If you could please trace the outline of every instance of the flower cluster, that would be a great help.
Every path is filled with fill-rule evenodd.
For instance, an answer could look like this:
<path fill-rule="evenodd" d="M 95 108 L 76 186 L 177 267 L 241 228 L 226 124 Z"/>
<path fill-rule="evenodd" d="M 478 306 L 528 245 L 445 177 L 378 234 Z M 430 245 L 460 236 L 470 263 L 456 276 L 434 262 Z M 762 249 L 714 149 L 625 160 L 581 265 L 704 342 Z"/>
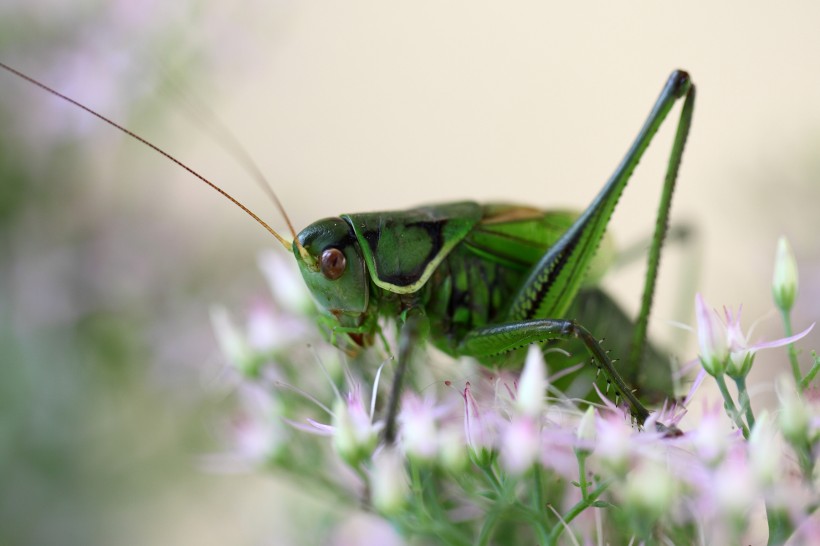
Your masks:
<path fill-rule="evenodd" d="M 366 354 L 363 361 L 344 361 L 316 335 L 314 313 L 294 285 L 285 300 L 253 314 L 244 332 L 234 326 L 224 311 L 215 312 L 215 326 L 225 352 L 234 365 L 243 413 L 232 425 L 234 451 L 221 459 L 274 468 L 335 498 L 351 499 L 383 517 L 404 537 L 446 544 L 532 543 L 541 544 L 659 542 L 680 544 L 755 541 L 769 532 L 769 543 L 807 543 L 820 538 L 820 526 L 809 517 L 820 501 L 814 479 L 820 436 L 820 397 L 810 385 L 819 363 L 805 376 L 781 378 L 777 384 L 779 407 L 755 415 L 745 382 L 757 351 L 786 345 L 796 355 L 792 344 L 812 329 L 774 341 L 752 343 L 741 328 L 739 311 L 711 312 L 700 294 L 696 297 L 697 327 L 702 371 L 682 405 L 664 406 L 639 428 L 629 414 L 602 395 L 591 401 L 570 400 L 551 385 L 548 359 L 537 345 L 529 348 L 522 372 L 488 370 L 468 361 L 414 368 L 400 402 L 395 443 L 383 442 L 385 408 L 388 404 L 389 355 Z M 793 303 L 797 277 L 778 261 L 774 297 Z M 723 394 L 723 407 L 695 392 L 705 376 L 712 376 Z M 300 336 L 260 335 L 262 330 L 299 326 Z M 684 428 L 680 421 L 691 407 L 704 409 L 697 423 Z M 271 284 L 281 289 L 285 270 L 269 260 L 265 269 L 276 272 Z M 731 396 L 724 377 L 735 380 L 737 403 Z"/>

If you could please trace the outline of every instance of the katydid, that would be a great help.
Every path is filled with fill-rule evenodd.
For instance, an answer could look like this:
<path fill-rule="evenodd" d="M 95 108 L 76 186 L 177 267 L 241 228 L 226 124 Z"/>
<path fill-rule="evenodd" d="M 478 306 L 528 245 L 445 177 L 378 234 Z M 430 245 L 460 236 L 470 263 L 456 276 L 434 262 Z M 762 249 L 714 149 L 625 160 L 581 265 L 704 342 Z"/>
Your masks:
<path fill-rule="evenodd" d="M 605 240 L 605 231 L 620 196 L 648 145 L 678 99 L 684 99 L 669 159 L 650 249 L 641 305 L 628 347 L 618 347 L 634 381 L 636 370 L 658 378 L 657 384 L 664 385 L 670 370 L 640 370 L 647 346 L 647 328 L 675 184 L 694 109 L 695 89 L 686 71 L 673 71 L 634 142 L 602 190 L 583 212 L 545 211 L 525 206 L 463 202 L 430 205 L 403 211 L 349 214 L 317 221 L 296 234 L 274 194 L 270 191 L 293 236 L 292 243 L 285 240 L 249 209 L 209 181 L 152 144 L 88 108 L 1 63 L 1 67 L 86 110 L 158 151 L 224 195 L 271 232 L 295 257 L 307 287 L 323 310 L 337 344 L 367 348 L 381 332 L 379 318 L 395 319 L 400 325 L 397 369 L 385 419 L 385 442 L 394 441 L 399 389 L 413 349 L 425 339 L 452 356 L 472 356 L 488 366 L 508 362 L 508 354 L 534 343 L 581 343 L 640 424 L 649 417 L 649 412 L 632 390 L 644 387 L 627 383 L 592 328 L 588 329 L 573 313 L 585 308 L 584 316 L 600 315 L 610 320 L 621 311 L 598 289 L 585 290 L 590 268 L 600 269 L 599 247 Z"/>
<path fill-rule="evenodd" d="M 610 357 L 590 331 L 568 314 L 601 243 L 612 212 L 637 163 L 675 102 L 685 98 L 670 157 L 650 251 L 641 308 L 633 336 L 629 358 L 634 365 L 642 359 L 663 240 L 667 230 L 671 199 L 694 107 L 695 88 L 686 72 L 674 71 L 670 77 L 632 147 L 600 193 L 580 215 L 539 210 L 521 206 L 466 202 L 432 205 L 399 212 L 348 214 L 319 221 L 302 230 L 292 247 L 307 286 L 319 303 L 338 321 L 334 331 L 346 333 L 355 344 L 369 345 L 378 331 L 378 316 L 397 318 L 403 323 L 395 385 L 399 385 L 416 338 L 426 332 L 432 344 L 454 356 L 472 356 L 487 364 L 498 362 L 497 357 L 527 345 L 552 340 L 580 339 L 641 424 L 650 414 L 616 370 Z M 399 387 L 394 387 L 388 411 L 385 438 L 391 442 Z"/>

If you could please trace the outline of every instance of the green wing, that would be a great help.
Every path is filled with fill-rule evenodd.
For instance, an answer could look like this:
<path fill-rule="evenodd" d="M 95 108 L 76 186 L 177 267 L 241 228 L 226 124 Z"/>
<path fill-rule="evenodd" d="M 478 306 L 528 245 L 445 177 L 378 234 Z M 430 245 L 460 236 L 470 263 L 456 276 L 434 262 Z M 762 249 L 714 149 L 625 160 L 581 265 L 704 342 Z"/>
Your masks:
<path fill-rule="evenodd" d="M 416 292 L 424 285 L 442 261 L 464 238 L 482 218 L 482 207 L 474 202 L 460 202 L 419 207 L 412 210 L 341 215 L 351 226 L 358 240 L 373 282 L 378 286 L 391 292 L 404 294 Z"/>
<path fill-rule="evenodd" d="M 528 272 L 543 256 L 547 249 L 556 243 L 578 217 L 579 212 L 564 210 L 545 211 L 529 207 L 506 204 L 488 204 L 483 207 L 482 219 L 465 238 L 463 244 L 465 248 L 484 259 L 522 273 Z M 613 260 L 615 252 L 611 239 L 606 236 L 586 275 L 585 284 L 592 285 L 598 282 Z"/>

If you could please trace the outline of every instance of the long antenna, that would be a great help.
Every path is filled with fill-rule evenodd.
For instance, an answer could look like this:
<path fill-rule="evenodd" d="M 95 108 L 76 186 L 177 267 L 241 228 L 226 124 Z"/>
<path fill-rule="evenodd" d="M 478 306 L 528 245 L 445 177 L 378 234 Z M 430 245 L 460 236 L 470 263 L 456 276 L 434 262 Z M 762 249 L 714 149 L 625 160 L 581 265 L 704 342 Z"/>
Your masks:
<path fill-rule="evenodd" d="M 290 251 L 292 245 L 258 216 L 248 208 L 224 190 L 182 162 L 149 141 L 88 107 L 11 67 L 0 61 L 0 67 L 46 91 L 78 107 L 135 139 L 165 157 L 209 186 L 233 203 L 266 229 L 283 245 L 286 250 Z M 292 232 L 294 231 L 291 224 L 274 193 L 274 198 L 280 210 L 283 214 Z"/>
<path fill-rule="evenodd" d="M 285 221 L 301 256 L 306 263 L 313 265 L 315 261 L 299 241 L 297 235 L 290 218 L 272 186 L 261 170 L 258 165 L 228 126 L 222 122 L 215 112 L 202 103 L 196 96 L 187 93 L 183 97 L 183 90 L 176 86 L 172 86 L 179 102 L 191 112 L 196 108 L 197 112 L 190 115 L 190 119 L 209 133 L 216 143 L 235 159 L 246 171 L 273 203 Z M 173 84 L 169 81 L 168 86 Z M 206 122 L 203 118 L 207 118 Z"/>

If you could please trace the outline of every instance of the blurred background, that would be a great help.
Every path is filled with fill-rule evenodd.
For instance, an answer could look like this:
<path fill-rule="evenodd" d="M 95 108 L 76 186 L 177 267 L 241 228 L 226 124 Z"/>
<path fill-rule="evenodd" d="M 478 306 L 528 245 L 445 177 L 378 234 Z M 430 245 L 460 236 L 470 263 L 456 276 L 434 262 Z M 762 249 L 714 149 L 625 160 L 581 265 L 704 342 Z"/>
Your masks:
<path fill-rule="evenodd" d="M 678 11 L 660 3 L 416 2 L 399 5 L 376 2 L 305 3 L 289 0 L 227 3 L 212 1 L 10 1 L 0 3 L 0 59 L 122 123 L 215 181 L 283 232 L 286 225 L 249 177 L 203 128 L 204 106 L 237 136 L 272 182 L 298 229 L 323 216 L 459 199 L 502 200 L 544 207 L 582 208 L 591 200 L 626 151 L 672 68 L 686 68 L 699 88 L 694 121 L 671 216 L 697 232 L 694 243 L 670 247 L 661 275 L 652 331 L 660 340 L 681 337 L 668 321 L 694 322 L 687 309 L 697 290 L 714 306 L 743 304 L 746 325 L 771 312 L 770 281 L 776 238 L 787 234 L 800 263 L 801 287 L 794 322 L 798 331 L 820 317 L 820 248 L 817 244 L 820 153 L 820 4 L 793 1 L 787 9 L 765 2 L 705 3 Z M 313 500 L 276 475 L 217 475 L 200 472 L 198 456 L 221 449 L 213 431 L 230 406 L 223 390 L 213 387 L 223 363 L 211 331 L 208 308 L 221 302 L 241 314 L 268 290 L 255 265 L 259 251 L 277 246 L 267 233 L 224 199 L 153 152 L 88 115 L 3 71 L 0 81 L 0 544 L 273 544 L 343 542 L 333 526 L 344 510 Z M 650 235 L 674 123 L 667 122 L 625 193 L 610 229 L 625 247 Z M 642 271 L 638 264 L 615 272 L 605 283 L 627 309 L 637 309 Z M 779 322 L 773 315 L 755 330 L 764 340 L 782 336 Z M 677 341 L 682 360 L 693 358 L 697 350 Z M 771 373 L 763 353 L 754 373 Z M 820 347 L 816 334 L 802 346 Z M 767 387 L 753 403 L 766 404 Z M 786 365 L 779 354 L 770 366 Z"/>

